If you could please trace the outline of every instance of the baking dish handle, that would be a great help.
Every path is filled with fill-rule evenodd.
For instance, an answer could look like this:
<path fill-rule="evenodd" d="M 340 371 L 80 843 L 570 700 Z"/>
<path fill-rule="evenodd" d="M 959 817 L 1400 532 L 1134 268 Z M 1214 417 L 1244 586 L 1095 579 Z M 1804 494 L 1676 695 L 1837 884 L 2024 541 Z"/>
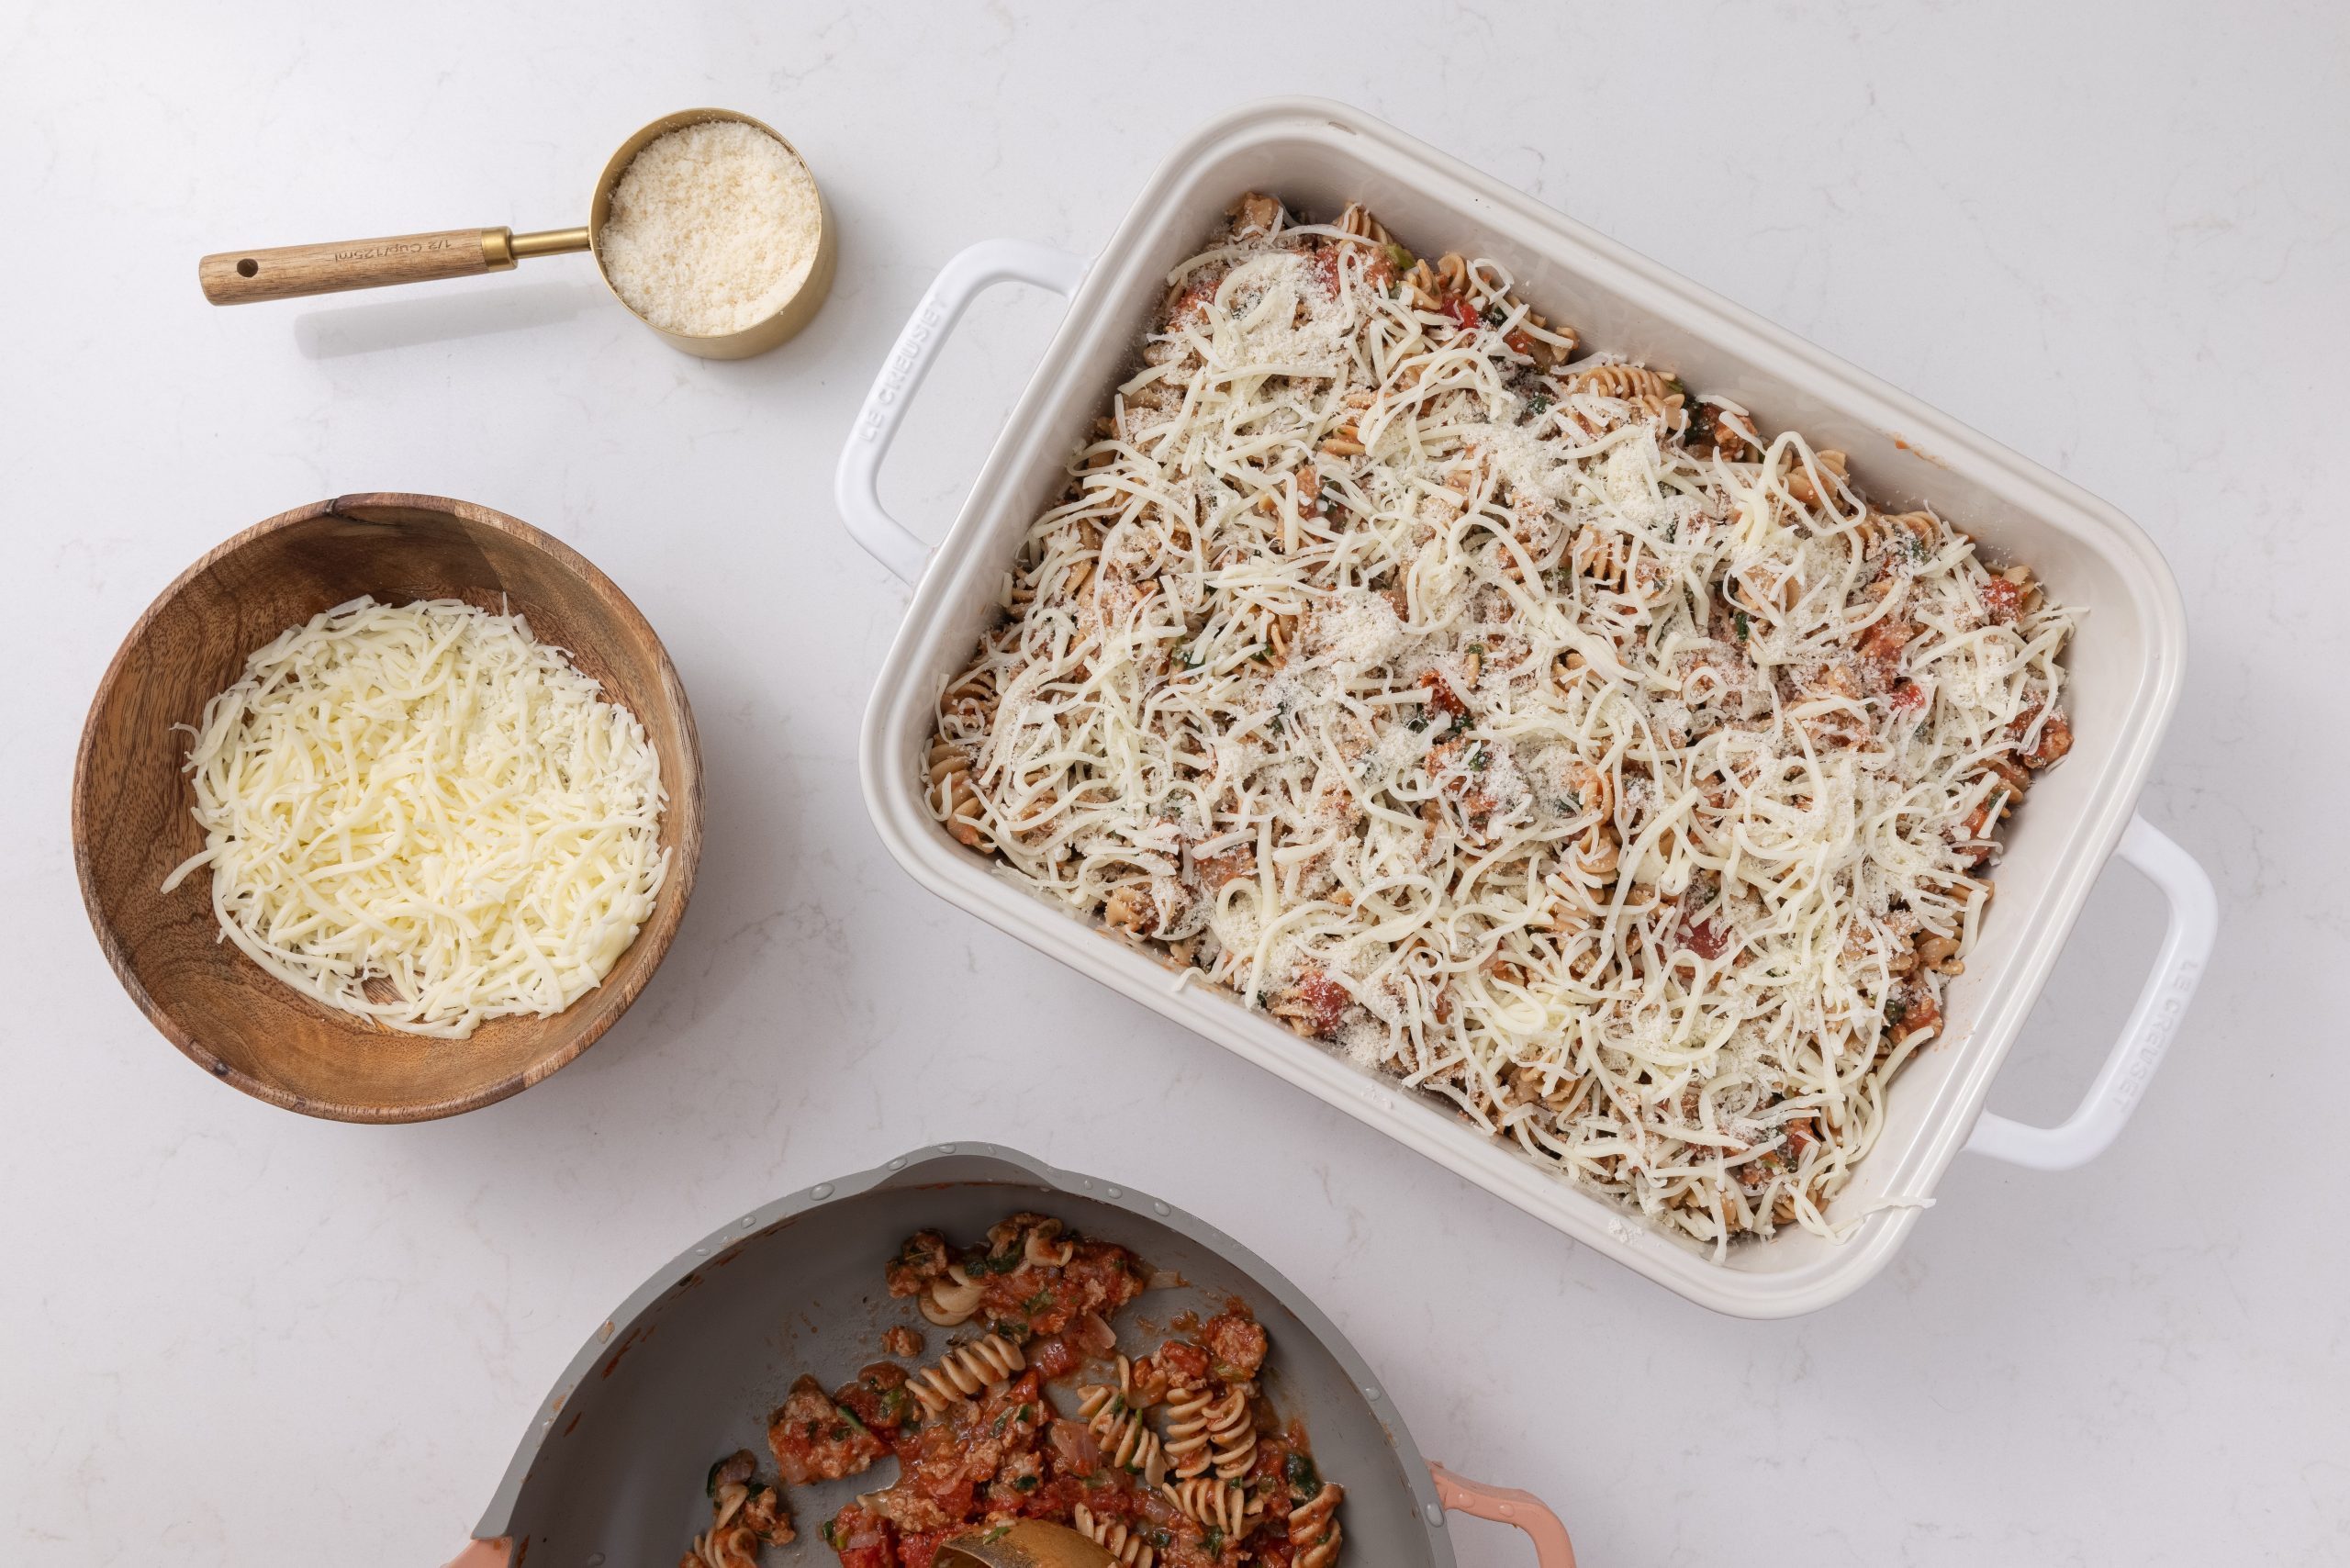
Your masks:
<path fill-rule="evenodd" d="M 1461 1478 L 1433 1462 L 1429 1466 L 1440 1503 L 1446 1509 L 1516 1526 L 1528 1536 L 1536 1548 L 1538 1568 L 1574 1568 L 1575 1556 L 1566 1528 L 1552 1511 L 1532 1494 L 1520 1490 L 1491 1486 Z"/>
<path fill-rule="evenodd" d="M 1966 1146 L 1969 1150 L 2032 1169 L 2061 1171 L 2086 1164 L 2108 1149 L 2124 1126 L 2162 1060 L 2201 978 L 2216 936 L 2217 913 L 2213 886 L 2199 862 L 2142 817 L 2133 816 L 2118 846 L 2119 855 L 2154 882 L 2169 905 L 2169 923 L 2154 965 L 2122 1032 L 2081 1103 L 2058 1127 L 2036 1127 L 1986 1112 L 1979 1117 Z"/>
<path fill-rule="evenodd" d="M 911 316 L 860 408 L 836 471 L 835 502 L 853 538 L 887 568 L 911 586 L 918 581 L 925 569 L 932 549 L 884 509 L 878 489 L 879 469 L 912 398 L 961 314 L 978 293 L 1002 282 L 1022 282 L 1073 296 L 1091 264 L 1088 260 L 1047 246 L 1019 241 L 992 239 L 971 245 L 948 261 Z"/>

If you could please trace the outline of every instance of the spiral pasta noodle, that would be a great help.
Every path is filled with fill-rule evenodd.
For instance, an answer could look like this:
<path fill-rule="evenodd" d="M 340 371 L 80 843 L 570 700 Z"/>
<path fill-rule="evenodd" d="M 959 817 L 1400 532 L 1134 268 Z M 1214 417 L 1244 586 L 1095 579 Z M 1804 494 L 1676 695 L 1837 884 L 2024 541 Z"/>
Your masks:
<path fill-rule="evenodd" d="M 1288 1539 L 1294 1551 L 1292 1568 L 1331 1568 L 1337 1560 L 1344 1534 L 1335 1513 L 1345 1494 L 1342 1485 L 1326 1482 L 1311 1498 L 1292 1509 L 1288 1520 Z"/>
<path fill-rule="evenodd" d="M 1221 1480 L 1195 1476 L 1163 1484 L 1163 1494 L 1190 1518 L 1205 1526 L 1212 1526 L 1230 1535 L 1238 1535 L 1252 1515 L 1261 1510 L 1261 1501 L 1251 1499 L 1244 1487 Z"/>
<path fill-rule="evenodd" d="M 957 1402 L 973 1398 L 993 1385 L 1002 1383 L 1025 1368 L 1026 1362 L 1021 1348 L 1006 1338 L 992 1333 L 969 1345 L 953 1349 L 938 1361 L 914 1374 L 908 1385 L 924 1412 L 935 1416 Z"/>
<path fill-rule="evenodd" d="M 1164 1447 L 1169 1464 L 1178 1476 L 1187 1479 L 1205 1475 L 1214 1463 L 1209 1415 L 1214 1397 L 1204 1386 L 1185 1386 L 1171 1391 L 1167 1400 Z"/>
<path fill-rule="evenodd" d="M 987 853 L 996 846 L 981 823 L 985 805 L 970 780 L 971 756 L 967 749 L 951 742 L 938 741 L 931 746 L 928 757 L 928 801 L 934 813 L 947 823 L 950 834 L 967 846 Z"/>
<path fill-rule="evenodd" d="M 961 1264 L 949 1265 L 946 1277 L 933 1282 L 920 1300 L 920 1309 L 926 1320 L 939 1327 L 957 1327 L 968 1321 L 977 1310 L 984 1295 L 984 1285 L 972 1280 Z"/>
<path fill-rule="evenodd" d="M 1123 1521 L 1097 1517 L 1085 1505 L 1080 1504 L 1073 1508 L 1073 1526 L 1090 1540 L 1107 1550 L 1114 1562 L 1125 1568 L 1153 1568 L 1157 1553 L 1141 1535 Z"/>
<path fill-rule="evenodd" d="M 747 1450 L 740 1450 L 711 1466 L 707 1485 L 713 1509 L 711 1528 L 694 1538 L 683 1560 L 688 1568 L 757 1568 L 761 1545 L 788 1543 L 795 1537 L 789 1516 L 776 1487 L 757 1485 L 755 1475 L 755 1457 Z"/>
<path fill-rule="evenodd" d="M 1104 1456 L 1112 1465 L 1144 1475 L 1148 1484 L 1157 1485 L 1165 1473 L 1167 1462 L 1160 1438 L 1114 1389 L 1096 1384 L 1080 1390 L 1079 1415 L 1101 1446 Z"/>
<path fill-rule="evenodd" d="M 1248 1392 L 1245 1387 L 1230 1388 L 1223 1398 L 1209 1405 L 1203 1413 L 1213 1467 L 1218 1479 L 1229 1482 L 1246 1475 L 1254 1461 L 1257 1440 Z"/>

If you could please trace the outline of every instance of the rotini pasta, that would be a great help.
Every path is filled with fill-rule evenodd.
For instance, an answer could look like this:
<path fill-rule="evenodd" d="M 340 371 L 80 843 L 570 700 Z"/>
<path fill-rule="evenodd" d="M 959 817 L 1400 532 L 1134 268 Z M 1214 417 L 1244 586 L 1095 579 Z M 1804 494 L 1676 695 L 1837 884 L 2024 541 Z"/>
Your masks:
<path fill-rule="evenodd" d="M 911 1383 L 913 1396 L 928 1415 L 936 1416 L 957 1402 L 975 1398 L 990 1388 L 1007 1383 L 1026 1366 L 1021 1348 L 1000 1335 L 990 1334 L 973 1344 L 950 1350 L 939 1361 L 915 1374 Z"/>
<path fill-rule="evenodd" d="M 1261 1510 L 1262 1499 L 1251 1499 L 1244 1487 L 1224 1480 L 1197 1477 L 1165 1483 L 1164 1493 L 1188 1517 L 1203 1525 L 1214 1527 L 1228 1535 L 1238 1535 L 1250 1514 Z"/>
<path fill-rule="evenodd" d="M 755 1568 L 762 1545 L 785 1544 L 795 1539 L 789 1515 L 776 1487 L 755 1484 L 755 1456 L 745 1449 L 720 1461 L 711 1467 L 705 1485 L 713 1507 L 712 1525 L 694 1540 L 680 1562 L 680 1568 Z"/>
<path fill-rule="evenodd" d="M 1123 1520 L 1097 1518 L 1084 1504 L 1078 1504 L 1072 1509 L 1072 1525 L 1081 1533 L 1110 1552 L 1114 1562 L 1128 1568 L 1154 1568 L 1157 1554 L 1141 1534 Z"/>
<path fill-rule="evenodd" d="M 1207 1413 L 1214 1399 L 1207 1387 L 1180 1387 L 1170 1394 L 1165 1407 L 1165 1449 L 1169 1463 L 1179 1476 L 1188 1479 L 1206 1475 L 1214 1462 Z"/>
<path fill-rule="evenodd" d="M 1257 1447 L 1254 1419 L 1250 1412 L 1249 1392 L 1246 1385 L 1229 1388 L 1224 1397 L 1209 1406 L 1204 1414 L 1213 1465 L 1217 1479 L 1229 1482 L 1248 1473 L 1253 1462 Z"/>
<path fill-rule="evenodd" d="M 1033 888 L 1204 973 L 1295 1031 L 1435 1097 L 1533 1159 L 1715 1246 L 1791 1224 L 1835 1237 L 1828 1209 L 1877 1136 L 1887 1082 L 1942 1023 L 1942 1000 L 1986 907 L 2000 823 L 2071 741 L 2059 659 L 2075 621 L 2022 567 L 1992 570 L 1966 534 L 1929 510 L 1883 511 L 1860 491 L 1846 459 L 1653 368 L 1578 353 L 1575 333 L 1533 313 L 1490 259 L 1412 256 L 1360 205 L 1319 226 L 1252 195 L 1219 242 L 1178 268 L 1141 358 L 1017 554 L 999 623 L 945 691 L 924 767 L 934 815 Z"/>
<path fill-rule="evenodd" d="M 1100 1445 L 1102 1455 L 1112 1465 L 1142 1475 L 1149 1485 L 1158 1485 L 1165 1475 L 1166 1460 L 1159 1436 L 1148 1428 L 1139 1413 L 1125 1403 L 1114 1389 L 1098 1385 L 1080 1390 L 1079 1415 Z"/>
<path fill-rule="evenodd" d="M 822 1539 L 856 1567 L 923 1561 L 957 1533 L 1023 1518 L 1066 1522 L 1137 1568 L 1242 1568 L 1251 1563 L 1331 1568 L 1338 1547 L 1337 1490 L 1320 1482 L 1301 1425 L 1281 1425 L 1259 1395 L 1259 1378 L 1270 1347 L 1264 1328 L 1237 1302 L 1205 1320 L 1177 1316 L 1178 1334 L 1138 1359 L 1121 1352 L 1111 1319 L 1143 1291 L 1148 1271 L 1125 1249 L 1073 1235 L 1050 1216 L 1021 1212 L 990 1228 L 981 1243 L 957 1249 L 936 1230 L 910 1236 L 883 1270 L 890 1294 L 930 1315 L 939 1288 L 977 1294 L 955 1309 L 986 1332 L 920 1369 L 881 1360 L 834 1392 L 803 1376 L 768 1419 L 768 1442 L 783 1484 L 797 1486 L 845 1480 L 894 1458 L 897 1480 L 864 1493 L 822 1525 Z M 761 1545 L 792 1539 L 779 1488 L 756 1485 L 754 1456 L 745 1450 L 711 1468 L 712 1526 L 695 1537 L 680 1568 L 756 1568 Z M 883 1329 L 882 1345 L 894 1353 L 919 1350 L 921 1336 L 902 1322 Z M 1179 1441 L 1191 1467 L 1179 1475 L 1170 1459 Z M 1057 1386 L 1075 1383 L 1073 1405 L 1062 1406 Z"/>
<path fill-rule="evenodd" d="M 983 1297 L 985 1285 L 969 1278 L 958 1265 L 949 1267 L 947 1277 L 933 1282 L 923 1297 L 920 1309 L 927 1321 L 941 1327 L 957 1327 L 968 1320 Z"/>
<path fill-rule="evenodd" d="M 1292 1510 L 1288 1518 L 1288 1537 L 1294 1552 L 1292 1568 L 1328 1568 L 1337 1558 L 1344 1533 L 1335 1513 L 1343 1497 L 1343 1488 L 1334 1484 L 1324 1484 L 1310 1498 Z"/>

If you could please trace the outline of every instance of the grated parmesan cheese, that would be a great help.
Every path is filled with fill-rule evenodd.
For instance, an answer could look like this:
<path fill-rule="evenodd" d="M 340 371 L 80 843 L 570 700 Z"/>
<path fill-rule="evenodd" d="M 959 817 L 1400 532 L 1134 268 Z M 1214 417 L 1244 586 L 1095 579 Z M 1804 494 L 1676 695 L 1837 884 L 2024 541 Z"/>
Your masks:
<path fill-rule="evenodd" d="M 207 846 L 171 873 L 166 893 L 200 865 L 212 868 L 212 903 L 223 935 L 279 980 L 329 1005 L 413 1034 L 464 1038 L 487 1018 L 558 1013 L 603 980 L 649 917 L 668 865 L 656 838 L 665 793 L 645 729 L 557 649 L 537 643 L 520 614 L 494 615 L 453 599 L 387 607 L 365 596 L 320 613 L 249 656 L 242 679 L 207 702 L 187 757 Z"/>
<path fill-rule="evenodd" d="M 797 293 L 815 262 L 822 220 L 818 188 L 803 162 L 778 139 L 741 121 L 721 120 L 685 126 L 650 141 L 633 159 L 614 188 L 609 217 L 598 234 L 599 256 L 614 288 L 632 308 L 657 328 L 688 336 L 715 336 L 745 330 L 775 313 Z"/>

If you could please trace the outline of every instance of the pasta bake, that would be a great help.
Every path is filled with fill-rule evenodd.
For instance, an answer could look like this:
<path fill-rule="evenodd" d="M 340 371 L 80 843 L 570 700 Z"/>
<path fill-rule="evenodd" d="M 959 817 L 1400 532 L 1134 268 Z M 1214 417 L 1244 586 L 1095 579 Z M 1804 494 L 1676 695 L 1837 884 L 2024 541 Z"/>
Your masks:
<path fill-rule="evenodd" d="M 923 780 L 933 815 L 1020 882 L 1208 977 L 1296 1032 L 1433 1096 L 1530 1158 L 1716 1247 L 1789 1225 L 1837 1236 L 1827 1209 L 1876 1136 L 1889 1079 L 1941 1026 L 1942 1000 L 1989 903 L 2001 822 L 2071 743 L 2060 659 L 2075 622 L 2021 564 L 1995 568 L 1964 531 L 1929 510 L 1886 511 L 1861 492 L 1843 458 L 1658 369 L 1585 351 L 1572 328 L 1532 311 L 1494 260 L 1413 255 L 1359 205 L 1321 224 L 1252 193 L 1209 247 L 1179 266 L 1138 356 L 1001 585 L 1002 617 L 941 695 Z"/>

